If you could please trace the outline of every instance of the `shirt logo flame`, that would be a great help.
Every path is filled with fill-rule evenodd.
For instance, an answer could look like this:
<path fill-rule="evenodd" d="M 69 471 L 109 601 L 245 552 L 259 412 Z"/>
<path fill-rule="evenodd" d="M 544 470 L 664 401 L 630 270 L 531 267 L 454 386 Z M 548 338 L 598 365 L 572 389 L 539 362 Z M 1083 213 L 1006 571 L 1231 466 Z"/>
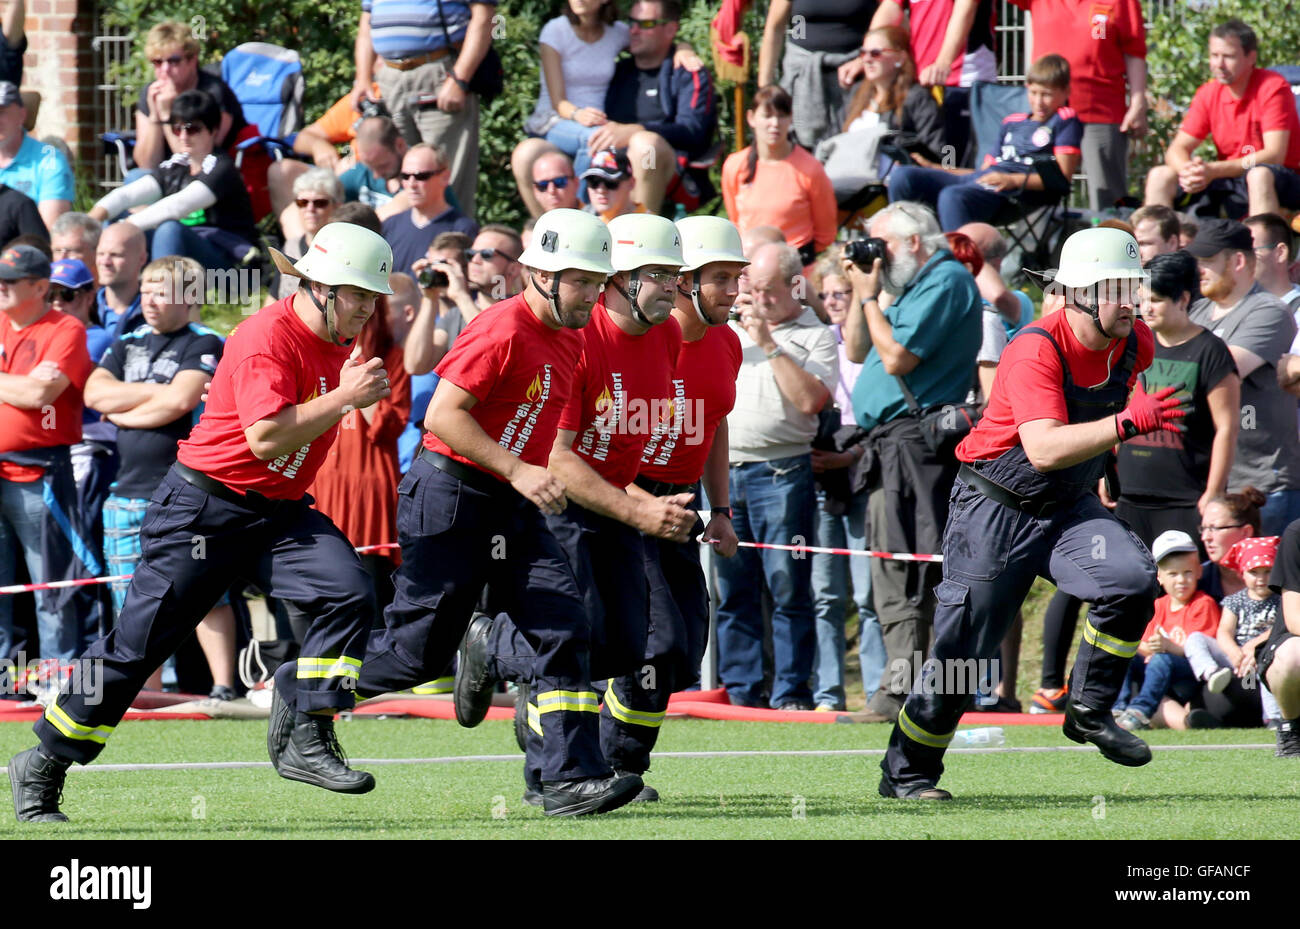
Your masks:
<path fill-rule="evenodd" d="M 541 394 L 542 388 L 542 384 L 540 374 L 538 374 L 526 390 L 526 400 L 530 403 L 535 402 Z"/>

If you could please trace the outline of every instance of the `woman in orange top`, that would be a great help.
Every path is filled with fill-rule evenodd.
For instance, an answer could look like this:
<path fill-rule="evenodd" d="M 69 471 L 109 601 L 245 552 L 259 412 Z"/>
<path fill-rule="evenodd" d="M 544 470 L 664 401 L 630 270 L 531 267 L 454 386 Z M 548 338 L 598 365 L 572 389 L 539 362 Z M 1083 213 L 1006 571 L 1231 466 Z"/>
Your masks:
<path fill-rule="evenodd" d="M 791 141 L 792 103 L 790 95 L 780 87 L 770 86 L 759 90 L 747 115 L 747 121 L 754 134 L 754 144 L 728 157 L 722 169 L 723 196 L 729 218 L 744 235 L 750 229 L 764 225 L 772 225 L 782 230 L 788 243 L 798 249 L 805 265 L 812 263 L 816 255 L 833 243 L 836 232 L 836 202 L 831 182 L 821 164 L 806 150 Z"/>
<path fill-rule="evenodd" d="M 318 510 L 330 517 L 356 547 L 396 542 L 397 489 L 400 477 L 396 439 L 406 427 L 411 408 L 410 378 L 404 367 L 402 346 L 395 342 L 389 321 L 387 300 L 381 297 L 374 313 L 356 340 L 357 351 L 362 358 L 382 357 L 390 382 L 390 396 L 363 410 L 351 410 L 340 421 L 338 435 L 310 490 Z M 395 548 L 361 555 L 362 563 L 374 581 L 377 604 L 376 622 L 382 624 L 382 611 L 394 596 L 391 576 L 399 561 L 399 550 Z"/>

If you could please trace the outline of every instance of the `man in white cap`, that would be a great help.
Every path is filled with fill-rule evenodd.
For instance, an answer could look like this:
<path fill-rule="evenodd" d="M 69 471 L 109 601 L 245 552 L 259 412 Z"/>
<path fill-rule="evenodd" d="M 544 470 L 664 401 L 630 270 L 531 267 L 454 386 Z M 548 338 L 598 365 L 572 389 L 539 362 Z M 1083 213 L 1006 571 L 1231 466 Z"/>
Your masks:
<path fill-rule="evenodd" d="M 1156 570 L 1149 553 L 1093 494 L 1114 444 L 1141 434 L 1177 429 L 1182 412 L 1173 385 L 1148 396 L 1136 380 L 1154 357 L 1154 335 L 1136 313 L 1137 287 L 1143 275 L 1135 238 L 1119 230 L 1096 227 L 1068 238 L 1038 325 L 1026 328 L 1007 348 L 984 417 L 956 449 L 960 465 L 944 536 L 943 580 L 937 588 L 933 649 L 897 720 L 882 767 L 881 795 L 889 798 L 950 799 L 950 793 L 935 786 L 943 770 L 942 759 L 976 687 L 945 688 L 946 669 L 994 659 L 1008 627 L 1037 575 L 1052 581 L 1063 591 L 1092 604 L 1072 676 L 1062 732 L 1073 741 L 1094 743 L 1110 761 L 1135 767 L 1151 761 L 1150 749 L 1141 739 L 1117 726 L 1110 711 L 1153 608 Z"/>
<path fill-rule="evenodd" d="M 576 210 L 558 209 L 539 217 L 530 246 L 519 256 L 528 281 L 525 291 L 482 312 L 465 328 L 436 370 L 440 379 L 426 415 L 424 446 L 399 487 L 398 530 L 403 562 L 395 577 L 396 596 L 385 613 L 386 630 L 372 638 L 357 689 L 366 696 L 411 687 L 434 679 L 448 667 L 485 588 L 536 648 L 534 685 L 539 708 L 536 725 L 546 733 L 539 761 L 543 805 L 548 816 L 606 813 L 632 800 L 642 786 L 640 777 L 613 775 L 599 752 L 598 699 L 591 687 L 587 623 L 581 593 L 564 551 L 543 518 L 564 511 L 567 477 L 547 470 L 564 405 L 576 391 L 585 328 L 610 272 L 611 236 L 600 219 Z"/>
<path fill-rule="evenodd" d="M 609 223 L 613 274 L 587 328 L 573 392 L 561 415 L 549 467 L 563 481 L 572 505 L 548 518 L 547 525 L 563 547 L 582 593 L 591 644 L 591 679 L 614 681 L 605 694 L 600 745 L 616 773 L 622 771 L 610 756 L 610 718 L 636 718 L 644 700 L 641 686 L 629 676 L 640 672 L 645 660 L 650 612 L 641 533 L 685 542 L 696 520 L 690 491 L 657 496 L 628 490 L 637 475 L 643 449 L 654 424 L 671 412 L 671 374 L 682 343 L 681 328 L 672 317 L 678 273 L 682 260 L 680 237 L 672 221 L 652 215 L 625 215 Z M 541 760 L 547 745 L 539 721 L 548 701 L 532 682 L 541 657 L 511 611 L 506 615 L 477 617 L 468 629 L 456 676 L 456 711 L 461 725 L 476 726 L 486 712 L 497 679 L 517 680 L 529 688 L 528 698 L 518 710 L 525 743 L 525 801 L 545 800 Z"/>
<path fill-rule="evenodd" d="M 372 620 L 368 577 L 350 542 L 326 516 L 311 508 L 305 493 L 332 445 L 340 419 L 350 409 L 364 409 L 390 393 L 381 359 L 358 359 L 350 346 L 389 289 L 392 252 L 380 236 L 353 224 L 339 223 L 323 227 L 305 256 L 293 265 L 279 252 L 272 253 L 280 271 L 300 277 L 299 291 L 263 309 L 232 332 L 213 378 L 205 412 L 188 439 L 179 443 L 177 459 L 154 496 L 141 528 L 142 555 L 114 630 L 82 654 L 69 685 L 35 725 L 41 744 L 12 758 L 8 767 L 19 821 L 67 821 L 58 805 L 65 775 L 71 762 L 88 763 L 97 756 L 150 673 L 181 644 L 237 577 L 252 581 L 273 596 L 295 602 L 312 619 L 297 660 L 279 668 L 276 694 L 291 690 L 298 712 L 286 720 L 286 744 L 276 764 L 280 775 L 339 792 L 364 793 L 374 788 L 373 776 L 347 767 L 333 729 L 333 715 L 354 705 L 354 689 Z"/>

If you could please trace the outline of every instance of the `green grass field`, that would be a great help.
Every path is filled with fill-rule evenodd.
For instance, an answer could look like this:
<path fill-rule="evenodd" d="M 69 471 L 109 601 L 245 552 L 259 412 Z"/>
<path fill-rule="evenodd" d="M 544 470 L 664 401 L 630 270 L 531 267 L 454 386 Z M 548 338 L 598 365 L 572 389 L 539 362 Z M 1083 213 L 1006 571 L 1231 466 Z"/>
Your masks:
<path fill-rule="evenodd" d="M 648 779 L 664 796 L 658 804 L 635 805 L 605 816 L 555 820 L 521 804 L 521 762 L 509 722 L 490 722 L 471 732 L 444 721 L 355 719 L 337 727 L 351 758 L 406 759 L 510 754 L 510 761 L 370 765 L 379 786 L 365 797 L 341 796 L 277 778 L 266 763 L 263 722 L 130 722 L 121 726 L 101 760 L 105 764 L 259 761 L 258 768 L 106 771 L 75 768 L 69 773 L 63 808 L 74 821 L 65 826 L 18 825 L 7 815 L 0 820 L 0 837 L 404 839 L 521 838 L 747 838 L 751 839 L 976 838 L 1227 839 L 1294 838 L 1300 762 L 1273 758 L 1272 749 L 1157 750 L 1152 764 L 1133 770 L 1108 763 L 1093 750 L 1026 752 L 952 753 L 942 782 L 958 799 L 947 804 L 881 800 L 877 795 L 879 755 L 752 755 L 657 758 Z M 669 720 L 659 741 L 662 752 L 883 750 L 890 730 L 883 726 L 780 724 Z M 1149 734 L 1153 747 L 1272 743 L 1272 733 L 1260 729 Z M 1054 727 L 1006 727 L 1007 748 L 1072 747 Z M 0 759 L 34 743 L 29 725 L 4 723 L 0 728 Z"/>

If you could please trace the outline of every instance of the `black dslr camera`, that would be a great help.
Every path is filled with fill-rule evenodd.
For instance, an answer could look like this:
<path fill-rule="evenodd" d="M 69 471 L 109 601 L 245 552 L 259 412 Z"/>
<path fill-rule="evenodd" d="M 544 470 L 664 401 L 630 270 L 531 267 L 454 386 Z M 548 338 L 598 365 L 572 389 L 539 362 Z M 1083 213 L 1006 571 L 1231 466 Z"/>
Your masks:
<path fill-rule="evenodd" d="M 438 270 L 430 267 L 425 267 L 417 274 L 417 281 L 418 285 L 421 289 L 444 288 L 449 285 L 449 278 L 445 271 Z"/>
<path fill-rule="evenodd" d="M 889 262 L 886 243 L 882 238 L 868 237 L 846 243 L 844 250 L 844 256 L 865 271 L 870 272 L 876 259 L 881 260 L 882 267 L 887 267 Z"/>

